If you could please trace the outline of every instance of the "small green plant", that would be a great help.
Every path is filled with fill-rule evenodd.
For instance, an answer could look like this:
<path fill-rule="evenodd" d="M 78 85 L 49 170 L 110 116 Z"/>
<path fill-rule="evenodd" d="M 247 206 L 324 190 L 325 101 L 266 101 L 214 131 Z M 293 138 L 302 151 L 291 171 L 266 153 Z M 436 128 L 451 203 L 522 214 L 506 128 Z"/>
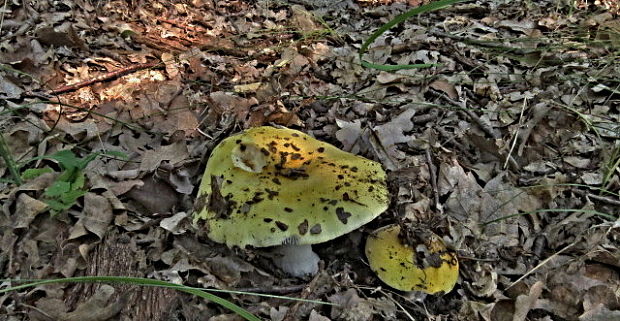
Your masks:
<path fill-rule="evenodd" d="M 126 158 L 125 154 L 118 152 L 92 153 L 83 158 L 79 158 L 70 150 L 62 150 L 53 154 L 34 158 L 31 160 L 46 159 L 51 159 L 57 161 L 61 169 L 61 173 L 50 186 L 44 190 L 43 201 L 50 207 L 50 212 L 53 216 L 72 207 L 77 202 L 78 198 L 84 195 L 88 191 L 85 187 L 85 177 L 84 170 L 89 163 L 100 155 L 104 155 L 115 156 L 121 158 Z M 53 171 L 49 168 L 43 168 L 41 169 L 27 169 L 21 174 L 21 179 L 25 180 L 34 178 L 44 173 Z"/>

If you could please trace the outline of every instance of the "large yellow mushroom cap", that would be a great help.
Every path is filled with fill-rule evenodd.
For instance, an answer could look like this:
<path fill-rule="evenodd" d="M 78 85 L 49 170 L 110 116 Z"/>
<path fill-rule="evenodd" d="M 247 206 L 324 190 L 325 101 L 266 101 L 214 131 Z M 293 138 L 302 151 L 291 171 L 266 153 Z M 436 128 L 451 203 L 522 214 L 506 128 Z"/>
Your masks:
<path fill-rule="evenodd" d="M 199 190 L 194 217 L 196 222 L 203 220 L 209 238 L 217 242 L 243 247 L 247 245 L 262 247 L 286 244 L 313 244 L 327 241 L 349 232 L 374 219 L 388 207 L 389 199 L 386 184 L 386 175 L 379 163 L 351 154 L 296 130 L 267 127 L 256 127 L 227 138 L 215 147 L 209 159 Z"/>
<path fill-rule="evenodd" d="M 444 243 L 439 236 L 431 232 L 424 233 L 429 236 L 420 244 L 407 245 L 399 238 L 400 230 L 399 225 L 391 225 L 379 229 L 370 236 L 366 243 L 365 251 L 371 268 L 385 284 L 402 291 L 421 291 L 431 294 L 442 292 L 446 293 L 452 290 L 458 278 L 458 263 L 455 253 L 448 251 Z"/>

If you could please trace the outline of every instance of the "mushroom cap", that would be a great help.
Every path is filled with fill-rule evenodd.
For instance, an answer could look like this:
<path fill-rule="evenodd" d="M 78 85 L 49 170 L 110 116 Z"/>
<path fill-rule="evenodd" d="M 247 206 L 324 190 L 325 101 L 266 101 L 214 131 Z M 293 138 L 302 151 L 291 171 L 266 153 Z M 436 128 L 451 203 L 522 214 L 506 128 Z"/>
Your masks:
<path fill-rule="evenodd" d="M 431 294 L 441 292 L 448 293 L 457 282 L 459 266 L 455 253 L 448 251 L 443 241 L 438 235 L 428 231 L 424 234 L 429 236 L 424 240 L 423 244 L 405 245 L 399 237 L 400 229 L 399 225 L 390 225 L 377 230 L 367 239 L 365 251 L 370 267 L 385 284 L 402 291 L 421 291 Z"/>
<path fill-rule="evenodd" d="M 290 244 L 313 244 L 327 241 L 347 233 L 367 223 L 387 209 L 389 202 L 385 173 L 379 163 L 351 154 L 296 130 L 264 126 L 250 129 L 225 139 L 214 148 L 208 161 L 199 190 L 194 217 L 195 222 L 203 220 L 209 239 L 230 246 L 244 247 L 248 245 L 262 247 Z"/>

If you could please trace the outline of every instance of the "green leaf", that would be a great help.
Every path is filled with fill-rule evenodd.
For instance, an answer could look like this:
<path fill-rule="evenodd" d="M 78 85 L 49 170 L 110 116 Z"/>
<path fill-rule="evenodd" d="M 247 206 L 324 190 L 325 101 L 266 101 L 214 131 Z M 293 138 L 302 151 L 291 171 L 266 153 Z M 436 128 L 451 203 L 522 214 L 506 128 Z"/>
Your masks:
<path fill-rule="evenodd" d="M 24 171 L 21 175 L 21 179 L 27 180 L 35 178 L 45 173 L 53 172 L 54 171 L 50 168 L 44 168 L 36 169 L 32 168 L 34 169 L 28 169 Z"/>
<path fill-rule="evenodd" d="M 75 168 L 78 167 L 80 160 L 71 150 L 61 150 L 51 155 L 45 156 L 43 157 L 46 158 L 56 160 L 63 169 Z"/>
<path fill-rule="evenodd" d="M 71 190 L 76 190 L 81 189 L 84 187 L 85 183 L 85 176 L 83 172 L 84 171 L 76 171 L 76 172 L 71 183 Z"/>
<path fill-rule="evenodd" d="M 74 205 L 79 197 L 83 196 L 87 192 L 83 190 L 72 190 L 61 195 L 58 199 L 61 202 L 65 204 L 70 207 Z"/>
<path fill-rule="evenodd" d="M 79 159 L 78 164 L 76 167 L 81 170 L 85 168 L 91 161 L 98 157 L 101 153 L 94 153 L 87 155 L 85 158 L 81 159 Z"/>
<path fill-rule="evenodd" d="M 45 189 L 44 195 L 51 197 L 54 197 L 59 196 L 70 191 L 71 189 L 71 183 L 69 182 L 63 181 L 59 181 L 57 180 L 50 186 Z"/>
<path fill-rule="evenodd" d="M 67 206 L 67 204 L 62 203 L 58 201 L 51 199 L 47 199 L 43 201 L 49 206 L 52 213 L 52 215 L 54 215 L 71 207 L 72 206 Z"/>

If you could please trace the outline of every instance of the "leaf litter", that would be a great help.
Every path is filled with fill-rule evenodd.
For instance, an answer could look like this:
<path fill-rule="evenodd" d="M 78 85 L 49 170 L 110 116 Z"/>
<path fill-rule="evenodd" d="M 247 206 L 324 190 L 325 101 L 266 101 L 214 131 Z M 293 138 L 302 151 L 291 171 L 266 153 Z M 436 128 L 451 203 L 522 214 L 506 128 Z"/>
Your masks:
<path fill-rule="evenodd" d="M 46 168 L 48 172 L 15 186 L 4 159 L 0 160 L 0 275 L 12 279 L 49 278 L 85 275 L 126 275 L 151 277 L 189 285 L 268 293 L 323 300 L 336 306 L 298 303 L 277 298 L 234 294 L 226 296 L 262 318 L 277 320 L 382 320 L 386 319 L 503 320 L 614 320 L 619 318 L 620 206 L 618 65 L 612 58 L 618 54 L 618 8 L 613 1 L 585 2 L 471 1 L 422 15 L 386 32 L 371 45 L 364 59 L 381 64 L 440 64 L 427 69 L 386 72 L 363 68 L 356 52 L 371 33 L 400 12 L 429 1 L 192 1 L 174 4 L 153 0 L 142 3 L 74 1 L 43 1 L 7 4 L 0 34 L 0 131 L 20 171 Z M 291 279 L 280 273 L 265 254 L 253 249 L 229 249 L 210 241 L 190 222 L 195 188 L 210 150 L 222 139 L 242 129 L 271 123 L 296 128 L 354 153 L 380 161 L 388 171 L 393 201 L 388 212 L 358 231 L 315 248 L 323 261 L 322 272 L 312 280 Z M 141 289 L 127 285 L 84 284 L 50 286 L 0 295 L 0 315 L 9 320 L 166 320 L 171 319 L 232 320 L 240 318 L 208 302 L 164 289 Z M 389 290 L 369 270 L 362 254 L 363 240 L 373 229 L 395 222 L 425 226 L 443 237 L 458 253 L 462 271 L 455 290 L 443 296 L 418 297 Z M 85 167 L 85 191 L 68 209 L 51 217 L 43 192 L 55 182 L 62 168 L 50 159 L 29 160 L 69 149 L 84 157 L 97 152 L 118 151 L 128 156 L 124 159 L 100 155 Z"/>

